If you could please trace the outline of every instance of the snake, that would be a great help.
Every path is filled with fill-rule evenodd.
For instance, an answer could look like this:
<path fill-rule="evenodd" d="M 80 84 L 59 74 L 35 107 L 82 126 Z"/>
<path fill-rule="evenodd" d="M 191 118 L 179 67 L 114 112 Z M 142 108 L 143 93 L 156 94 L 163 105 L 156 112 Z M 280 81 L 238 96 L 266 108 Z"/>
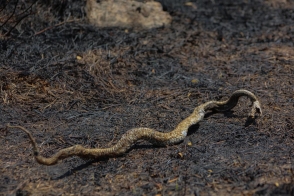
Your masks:
<path fill-rule="evenodd" d="M 170 132 L 160 132 L 150 128 L 141 127 L 129 129 L 114 146 L 106 148 L 86 148 L 81 145 L 76 145 L 62 149 L 50 157 L 45 157 L 40 154 L 39 148 L 31 132 L 22 126 L 7 124 L 7 128 L 18 128 L 27 134 L 32 145 L 34 158 L 39 164 L 48 165 L 52 165 L 56 164 L 61 160 L 73 156 L 77 156 L 81 158 L 89 158 L 94 159 L 120 156 L 127 152 L 138 140 L 144 140 L 149 141 L 152 145 L 165 146 L 174 145 L 182 142 L 187 135 L 189 127 L 196 124 L 204 118 L 205 114 L 208 110 L 213 110 L 217 112 L 222 112 L 230 110 L 236 106 L 240 97 L 244 96 L 249 98 L 252 104 L 252 108 L 249 114 L 249 118 L 254 118 L 258 112 L 262 116 L 261 104 L 255 95 L 251 92 L 247 90 L 241 89 L 233 92 L 230 98 L 224 101 L 209 101 L 196 107 L 192 113 L 178 124 L 175 129 Z"/>

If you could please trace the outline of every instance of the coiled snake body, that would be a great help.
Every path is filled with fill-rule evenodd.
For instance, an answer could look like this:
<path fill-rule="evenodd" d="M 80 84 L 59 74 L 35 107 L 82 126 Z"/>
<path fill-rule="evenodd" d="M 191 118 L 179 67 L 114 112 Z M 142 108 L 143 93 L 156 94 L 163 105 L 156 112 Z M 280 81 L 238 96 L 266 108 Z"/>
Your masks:
<path fill-rule="evenodd" d="M 107 148 L 95 149 L 97 148 L 92 149 L 86 148 L 80 145 L 74 145 L 74 146 L 62 149 L 56 153 L 56 154 L 49 158 L 44 157 L 39 153 L 39 149 L 35 140 L 32 135 L 28 130 L 21 126 L 13 126 L 8 124 L 7 127 L 12 128 L 18 128 L 25 132 L 28 135 L 33 147 L 34 156 L 37 162 L 41 164 L 48 165 L 52 165 L 56 164 L 59 160 L 67 158 L 67 157 L 76 156 L 88 158 L 92 158 L 96 159 L 102 157 L 113 157 L 118 156 L 123 154 L 137 141 L 141 139 L 146 140 L 156 145 L 164 146 L 176 144 L 184 140 L 187 135 L 188 129 L 190 126 L 197 123 L 204 118 L 205 112 L 208 110 L 213 109 L 217 111 L 226 111 L 231 109 L 236 106 L 238 101 L 239 97 L 244 96 L 249 97 L 252 103 L 252 108 L 251 112 L 249 116 L 253 118 L 255 117 L 255 113 L 259 113 L 262 114 L 260 103 L 255 95 L 249 91 L 245 90 L 236 90 L 227 101 L 210 101 L 203 104 L 195 108 L 192 114 L 179 123 L 173 131 L 166 133 L 159 132 L 153 129 L 140 127 L 128 130 L 122 137 L 114 146 Z"/>

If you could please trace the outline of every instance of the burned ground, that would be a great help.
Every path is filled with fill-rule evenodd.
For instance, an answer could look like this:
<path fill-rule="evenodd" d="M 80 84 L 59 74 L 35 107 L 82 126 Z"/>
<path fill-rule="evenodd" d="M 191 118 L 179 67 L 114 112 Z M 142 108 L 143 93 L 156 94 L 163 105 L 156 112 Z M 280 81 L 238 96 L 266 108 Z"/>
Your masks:
<path fill-rule="evenodd" d="M 33 5 L 32 13 L 25 17 L 8 36 L 2 36 L 0 42 L 0 98 L 0 194 L 7 195 L 154 195 L 232 195 L 236 194 L 253 195 L 294 195 L 294 184 L 293 157 L 294 151 L 293 113 L 294 103 L 294 14 L 292 1 L 254 1 L 212 1 L 200 0 L 192 4 L 179 1 L 163 1 L 164 7 L 174 18 L 170 27 L 141 31 L 114 28 L 104 29 L 94 28 L 86 23 L 82 8 L 84 1 L 40 1 Z M 128 153 L 121 157 L 101 160 L 85 160 L 74 157 L 64 160 L 53 166 L 39 165 L 34 159 L 28 138 L 20 130 L 4 128 L 7 123 L 22 125 L 31 130 L 45 156 L 50 156 L 60 149 L 78 144 L 93 148 L 112 146 L 129 129 L 135 127 L 149 127 L 164 132 L 169 132 L 198 105 L 207 101 L 225 99 L 236 89 L 246 89 L 255 93 L 262 103 L 263 115 L 254 121 L 248 121 L 249 103 L 248 99 L 241 99 L 237 107 L 230 112 L 210 114 L 196 126 L 191 127 L 190 133 L 182 144 L 162 148 L 157 148 L 144 141 L 137 143 Z M 2 26 L 2 34 L 8 33 L 13 25 L 8 23 Z M 21 9 L 27 8 L 31 3 L 22 1 Z M 14 6 L 8 6 L 0 13 L 4 14 Z"/>

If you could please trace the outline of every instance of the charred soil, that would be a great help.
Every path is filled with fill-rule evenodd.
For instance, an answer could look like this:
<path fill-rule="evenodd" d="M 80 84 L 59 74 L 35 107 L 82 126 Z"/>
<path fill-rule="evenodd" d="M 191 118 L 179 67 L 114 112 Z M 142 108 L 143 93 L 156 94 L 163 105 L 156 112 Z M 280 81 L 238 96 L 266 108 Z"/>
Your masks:
<path fill-rule="evenodd" d="M 292 1 L 273 0 L 265 1 L 252 0 L 248 1 L 237 0 L 215 1 L 202 0 L 186 3 L 182 1 L 163 1 L 164 9 L 172 15 L 173 19 L 171 26 L 151 30 L 139 31 L 114 28 L 99 29 L 87 24 L 83 11 L 84 1 L 51 1 L 37 1 L 26 11 L 34 1 L 15 1 L 18 5 L 14 11 L 13 0 L 1 10 L 1 25 L 8 13 L 15 13 L 7 23 L 1 26 L 0 55 L 0 194 L 7 195 L 196 195 L 294 195 L 294 189 L 294 44 L 294 14 Z M 136 127 L 147 127 L 168 133 L 197 106 L 209 100 L 225 100 L 237 89 L 247 89 L 257 95 L 262 105 L 263 115 L 254 120 L 247 119 L 250 101 L 244 97 L 232 111 L 221 113 L 209 113 L 197 126 L 192 126 L 186 139 L 178 145 L 157 148 L 144 141 L 136 143 L 130 151 L 121 157 L 98 160 L 91 160 L 74 157 L 66 159 L 53 166 L 41 166 L 34 160 L 30 143 L 27 136 L 17 129 L 5 129 L 6 123 L 22 125 L 31 131 L 40 147 L 42 155 L 49 157 L 60 149 L 77 144 L 92 148 L 113 146 L 127 130 Z M 15 21 L 19 20 L 24 16 L 14 29 Z"/>

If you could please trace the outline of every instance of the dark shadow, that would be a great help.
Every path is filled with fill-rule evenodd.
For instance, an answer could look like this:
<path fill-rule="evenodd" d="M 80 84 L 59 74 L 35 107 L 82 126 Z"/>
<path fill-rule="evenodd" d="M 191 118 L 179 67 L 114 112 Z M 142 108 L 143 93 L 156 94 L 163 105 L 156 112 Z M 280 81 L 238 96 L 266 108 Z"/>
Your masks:
<path fill-rule="evenodd" d="M 206 113 L 204 118 L 208 118 L 212 115 L 216 113 L 223 113 L 226 118 L 236 118 L 239 116 L 237 115 L 236 114 L 235 116 L 234 111 L 230 110 L 229 111 L 221 112 L 215 110 L 211 110 L 213 111 L 210 111 Z M 256 118 L 259 116 L 257 116 L 254 118 L 250 116 L 249 115 L 246 121 L 244 126 L 247 127 L 250 125 L 256 125 Z"/>
<path fill-rule="evenodd" d="M 247 127 L 250 125 L 256 125 L 256 121 L 254 120 L 257 118 L 251 118 L 253 117 L 249 116 L 246 121 L 244 126 Z"/>
<path fill-rule="evenodd" d="M 144 144 L 140 145 L 136 144 L 132 146 L 126 153 L 127 153 L 133 150 L 134 149 L 146 149 L 157 148 L 161 148 L 165 146 L 154 145 L 152 144 Z"/>
<path fill-rule="evenodd" d="M 86 168 L 94 163 L 99 161 L 99 162 L 103 161 L 107 162 L 109 158 L 101 158 L 97 159 L 94 159 L 89 161 L 74 168 L 67 171 L 63 174 L 62 175 L 55 178 L 52 178 L 52 180 L 58 180 L 71 176 L 73 174 Z"/>
<path fill-rule="evenodd" d="M 214 110 L 213 110 L 209 112 L 208 111 L 205 115 L 205 118 L 207 118 L 216 113 L 223 113 L 226 118 L 235 118 L 240 117 L 239 115 L 235 115 L 234 112 L 235 111 L 230 110 L 222 112 Z M 249 126 L 250 125 L 256 125 L 256 118 L 260 117 L 259 116 L 255 116 L 255 117 L 248 116 L 246 121 L 245 123 L 245 127 Z M 259 108 L 256 112 L 256 113 L 260 113 Z M 243 118 L 243 115 L 242 116 Z"/>
<path fill-rule="evenodd" d="M 229 111 L 221 112 L 222 113 L 223 113 L 226 118 L 237 118 L 238 116 L 239 115 L 235 115 L 234 112 L 235 111 L 230 110 Z"/>
<path fill-rule="evenodd" d="M 200 126 L 198 122 L 197 124 L 195 124 L 189 127 L 187 136 L 189 136 L 195 133 L 196 133 L 196 132 L 199 128 Z"/>
<path fill-rule="evenodd" d="M 204 117 L 204 118 L 208 118 L 214 114 L 219 113 L 223 113 L 226 118 L 235 118 L 239 116 L 237 115 L 236 114 L 235 116 L 234 111 L 230 110 L 222 112 L 223 111 L 218 111 L 214 109 L 211 109 L 213 110 L 207 112 Z"/>

